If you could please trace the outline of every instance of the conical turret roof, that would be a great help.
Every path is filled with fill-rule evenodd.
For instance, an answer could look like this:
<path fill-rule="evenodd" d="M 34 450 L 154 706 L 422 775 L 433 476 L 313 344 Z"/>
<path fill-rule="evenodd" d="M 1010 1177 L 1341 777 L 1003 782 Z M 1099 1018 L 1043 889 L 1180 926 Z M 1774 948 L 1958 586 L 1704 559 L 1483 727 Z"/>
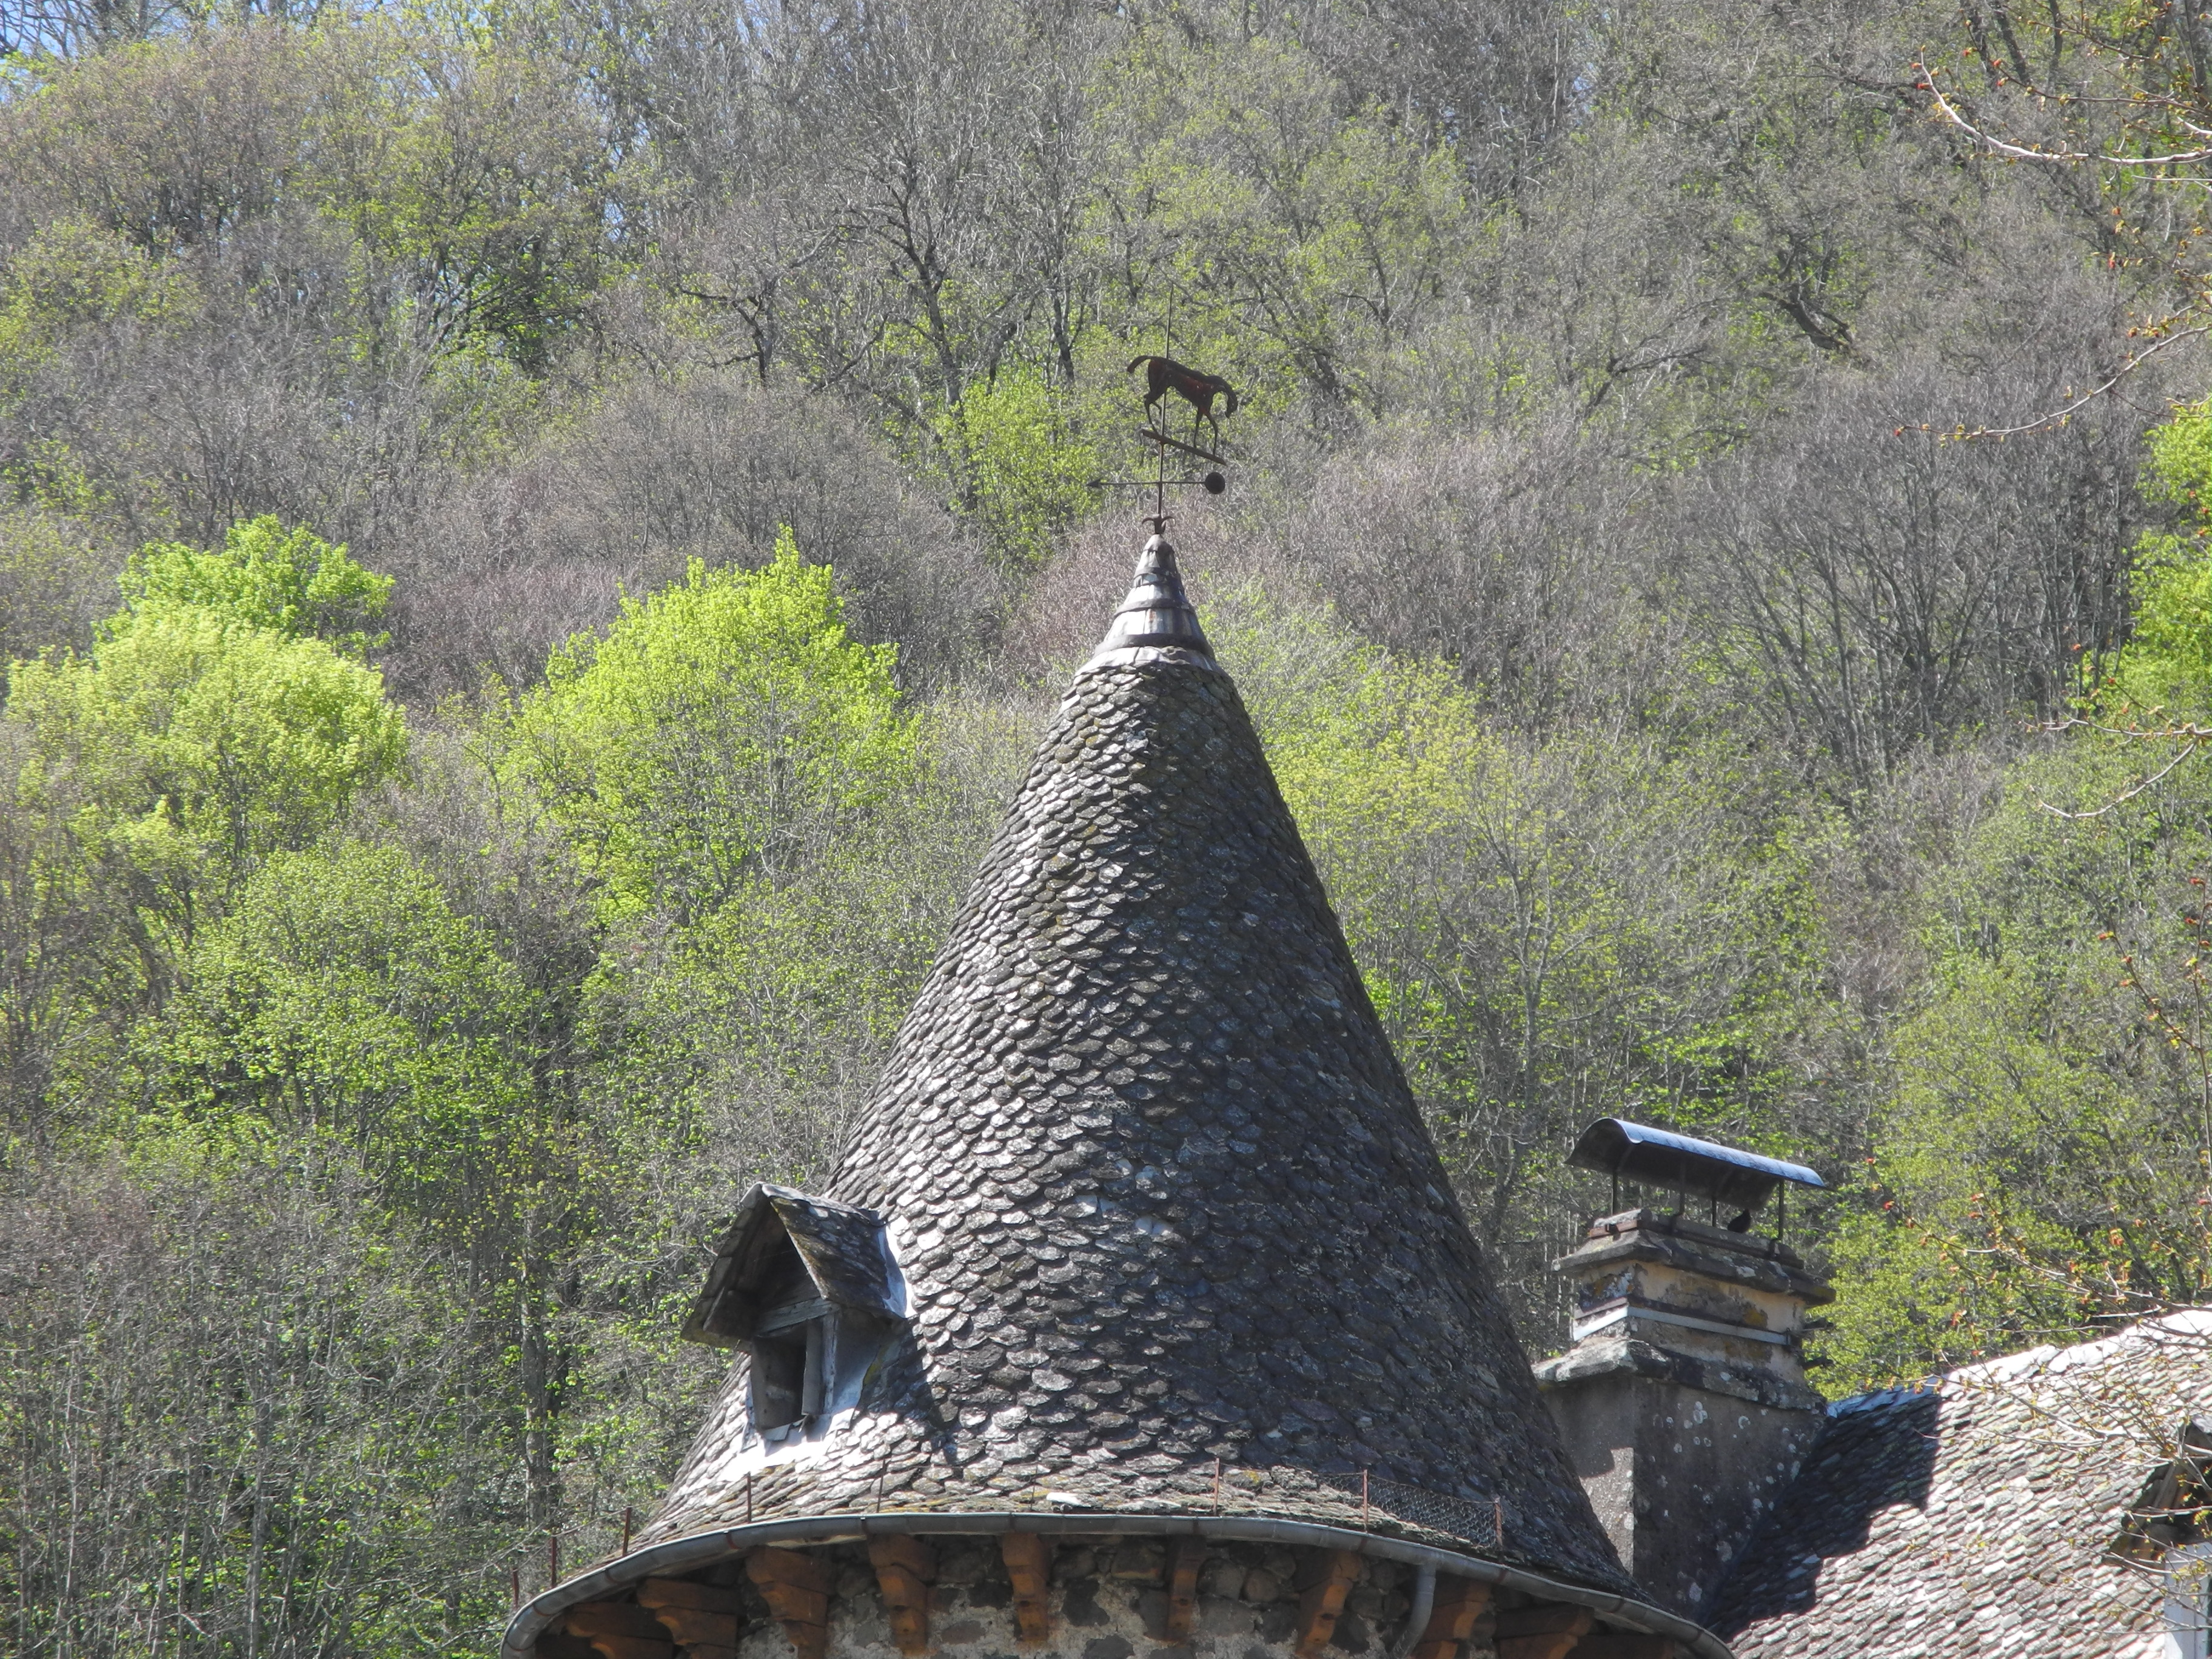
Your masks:
<path fill-rule="evenodd" d="M 902 1286 L 851 1297 L 902 1297 L 908 1318 L 852 1409 L 804 1446 L 769 1446 L 751 1427 L 744 1358 L 642 1544 L 756 1519 L 902 1509 L 1263 1514 L 1387 1528 L 1605 1589 L 1633 1594 L 1575 1478 L 1235 686 L 1212 658 L 1164 540 L 1155 537 L 1101 648 L 1073 679 L 812 1219 L 800 1222 L 802 1255 L 853 1215 L 878 1215 Z M 779 1194 L 756 1207 L 801 1216 L 799 1194 Z"/>

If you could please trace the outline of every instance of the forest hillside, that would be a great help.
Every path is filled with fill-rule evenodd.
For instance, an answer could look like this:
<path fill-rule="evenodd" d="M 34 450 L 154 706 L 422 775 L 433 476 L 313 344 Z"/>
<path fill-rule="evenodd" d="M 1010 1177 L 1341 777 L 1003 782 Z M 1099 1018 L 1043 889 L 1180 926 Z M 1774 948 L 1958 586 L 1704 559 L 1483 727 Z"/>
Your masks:
<path fill-rule="evenodd" d="M 1130 357 L 1168 349 L 1237 387 L 1228 493 L 1182 503 L 1176 538 L 1531 1350 L 1564 1338 L 1553 1258 L 1609 1195 L 1563 1160 L 1586 1121 L 1617 1112 L 1811 1163 L 1832 1184 L 1789 1225 L 1838 1281 L 1817 1376 L 1835 1394 L 2212 1294 L 2212 911 L 2211 417 L 2203 402 L 2202 9 L 1880 0 L 0 0 L 0 1646 L 36 1656 L 483 1655 L 519 1587 L 609 1549 L 661 1488 L 724 1362 L 675 1338 L 710 1238 L 751 1182 L 815 1180 L 874 1073 L 1067 674 L 1101 631 L 1144 538 L 1125 479 L 1146 466 Z"/>

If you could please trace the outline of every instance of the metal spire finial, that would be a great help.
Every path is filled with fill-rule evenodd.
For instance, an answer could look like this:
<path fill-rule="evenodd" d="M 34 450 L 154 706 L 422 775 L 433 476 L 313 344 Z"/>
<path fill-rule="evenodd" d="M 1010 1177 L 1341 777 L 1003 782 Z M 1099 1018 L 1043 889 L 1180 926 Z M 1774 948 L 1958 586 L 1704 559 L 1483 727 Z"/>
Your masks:
<path fill-rule="evenodd" d="M 1148 662 L 1182 662 L 1210 667 L 1218 665 L 1185 590 L 1172 545 L 1156 530 L 1139 556 L 1133 586 L 1086 666 L 1128 665 Z"/>

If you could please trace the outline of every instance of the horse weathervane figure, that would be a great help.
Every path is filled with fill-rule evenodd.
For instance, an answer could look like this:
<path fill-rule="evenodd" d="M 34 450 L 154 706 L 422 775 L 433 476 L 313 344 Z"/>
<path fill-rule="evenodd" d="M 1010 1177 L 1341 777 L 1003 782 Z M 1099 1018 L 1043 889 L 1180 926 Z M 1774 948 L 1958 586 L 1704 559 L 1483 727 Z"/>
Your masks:
<path fill-rule="evenodd" d="M 1131 362 L 1127 372 L 1146 369 L 1146 422 L 1138 434 L 1156 446 L 1157 463 L 1154 479 L 1143 481 L 1094 479 L 1096 487 L 1149 489 L 1155 494 L 1155 512 L 1148 520 L 1157 534 L 1164 534 L 1168 518 L 1164 504 L 1166 489 L 1195 484 L 1212 495 L 1221 495 L 1227 486 L 1223 472 L 1212 470 L 1198 477 L 1168 479 L 1165 470 L 1166 453 L 1170 448 L 1223 467 L 1230 464 L 1223 455 L 1197 445 L 1200 421 L 1212 426 L 1214 444 L 1220 445 L 1220 425 L 1213 408 L 1217 399 L 1224 401 L 1223 415 L 1235 415 L 1240 402 L 1236 392 L 1223 377 L 1198 371 L 1164 356 L 1140 356 Z M 1170 436 L 1155 420 L 1164 396 L 1172 390 L 1194 409 L 1191 442 Z"/>
<path fill-rule="evenodd" d="M 1144 404 L 1149 418 L 1158 407 L 1167 392 L 1173 391 L 1191 404 L 1194 411 L 1191 440 L 1194 445 L 1200 419 L 1212 426 L 1215 444 L 1220 444 L 1220 427 L 1212 410 L 1217 397 L 1225 400 L 1224 414 L 1234 416 L 1240 405 L 1237 393 L 1223 377 L 1196 370 L 1164 356 L 1141 356 L 1130 362 L 1127 372 L 1133 373 L 1140 367 L 1146 368 L 1147 391 Z"/>

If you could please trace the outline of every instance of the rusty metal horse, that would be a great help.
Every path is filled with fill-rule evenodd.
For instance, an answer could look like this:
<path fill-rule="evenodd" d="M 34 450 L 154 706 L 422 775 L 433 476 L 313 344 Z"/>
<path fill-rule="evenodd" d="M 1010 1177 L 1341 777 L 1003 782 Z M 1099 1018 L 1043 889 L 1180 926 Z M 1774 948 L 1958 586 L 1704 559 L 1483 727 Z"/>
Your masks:
<path fill-rule="evenodd" d="M 1146 368 L 1147 387 L 1145 405 L 1148 414 L 1158 405 L 1167 392 L 1173 391 L 1194 408 L 1194 438 L 1200 418 L 1212 426 L 1216 444 L 1220 441 L 1220 427 L 1212 410 L 1216 398 L 1225 398 L 1224 414 L 1235 415 L 1240 404 L 1237 393 L 1223 377 L 1198 371 L 1163 356 L 1140 356 L 1130 362 L 1126 372 L 1133 373 L 1140 367 Z"/>

